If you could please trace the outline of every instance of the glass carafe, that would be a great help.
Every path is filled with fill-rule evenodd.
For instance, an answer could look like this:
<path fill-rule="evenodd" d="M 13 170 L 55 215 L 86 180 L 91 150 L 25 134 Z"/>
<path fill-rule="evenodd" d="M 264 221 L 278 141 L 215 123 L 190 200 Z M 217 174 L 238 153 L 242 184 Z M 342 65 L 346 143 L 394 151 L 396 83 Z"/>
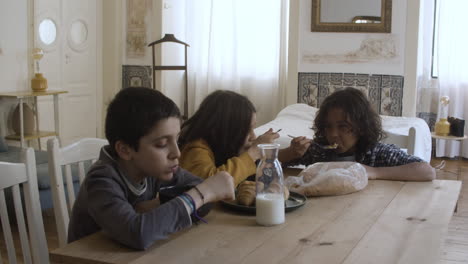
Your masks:
<path fill-rule="evenodd" d="M 279 144 L 261 144 L 257 146 L 260 148 L 262 154 L 262 158 L 258 165 L 256 173 L 256 220 L 259 225 L 269 226 L 283 223 L 285 220 L 285 206 L 284 197 L 283 174 L 280 162 L 278 160 Z"/>

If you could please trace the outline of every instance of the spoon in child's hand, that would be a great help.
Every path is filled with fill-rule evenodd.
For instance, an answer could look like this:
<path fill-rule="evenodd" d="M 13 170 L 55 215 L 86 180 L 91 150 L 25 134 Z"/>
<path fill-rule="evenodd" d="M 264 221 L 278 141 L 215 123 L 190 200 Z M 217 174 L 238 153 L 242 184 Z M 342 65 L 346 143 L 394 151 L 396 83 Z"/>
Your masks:
<path fill-rule="evenodd" d="M 313 141 L 312 143 L 318 146 L 323 149 L 336 149 L 338 146 L 338 144 L 336 143 L 329 145 L 322 145 Z M 288 136 L 292 138 L 297 138 L 293 136 L 288 134 Z"/>

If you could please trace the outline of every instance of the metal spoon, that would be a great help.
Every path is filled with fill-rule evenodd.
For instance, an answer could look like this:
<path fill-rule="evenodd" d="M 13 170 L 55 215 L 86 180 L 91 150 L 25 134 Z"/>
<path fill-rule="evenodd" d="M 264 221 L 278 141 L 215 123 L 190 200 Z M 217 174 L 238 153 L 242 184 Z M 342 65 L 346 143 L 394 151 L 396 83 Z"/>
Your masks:
<path fill-rule="evenodd" d="M 320 148 L 329 150 L 330 149 L 337 149 L 338 145 L 339 144 L 335 143 L 331 145 L 322 145 L 313 141 L 312 143 L 320 147 Z M 288 134 L 289 137 L 294 138 L 296 137 L 293 136 Z"/>

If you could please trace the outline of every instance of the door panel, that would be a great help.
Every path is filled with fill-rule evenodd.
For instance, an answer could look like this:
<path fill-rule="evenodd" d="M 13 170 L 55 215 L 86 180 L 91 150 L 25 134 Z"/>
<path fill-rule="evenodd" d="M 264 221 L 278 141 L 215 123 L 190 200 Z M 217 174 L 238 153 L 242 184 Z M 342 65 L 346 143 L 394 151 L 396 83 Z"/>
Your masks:
<path fill-rule="evenodd" d="M 98 58 L 97 53 L 97 28 L 96 24 L 98 0 L 35 0 L 36 27 L 44 17 L 51 17 L 57 24 L 57 42 L 50 46 L 44 45 L 39 38 L 35 37 L 36 45 L 44 48 L 45 54 L 41 62 L 41 70 L 49 82 L 49 89 L 64 90 L 69 92 L 59 96 L 60 102 L 59 107 L 60 115 L 60 137 L 62 145 L 67 145 L 83 137 L 97 137 L 97 125 L 98 115 L 96 98 L 98 93 L 97 76 L 97 62 Z M 39 101 L 40 128 L 46 130 L 53 130 L 53 117 L 52 98 L 43 98 Z"/>

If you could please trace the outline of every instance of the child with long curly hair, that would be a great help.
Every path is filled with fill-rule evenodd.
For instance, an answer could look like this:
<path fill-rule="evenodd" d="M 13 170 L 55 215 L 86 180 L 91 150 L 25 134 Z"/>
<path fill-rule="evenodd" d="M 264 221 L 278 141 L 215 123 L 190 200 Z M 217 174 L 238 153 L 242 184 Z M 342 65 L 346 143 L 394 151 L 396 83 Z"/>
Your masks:
<path fill-rule="evenodd" d="M 349 87 L 333 93 L 326 98 L 321 105 L 314 120 L 313 129 L 316 133 L 313 142 L 302 157 L 291 161 L 285 165 L 289 166 L 298 164 L 309 165 L 318 162 L 343 161 L 353 161 L 358 162 L 366 168 L 369 179 L 401 180 L 414 181 L 427 181 L 435 178 L 435 171 L 428 163 L 417 157 L 409 154 L 392 144 L 386 144 L 379 142 L 386 136 L 382 129 L 380 116 L 374 111 L 365 95 L 358 89 Z M 335 145 L 337 149 L 324 149 L 323 145 Z"/>

